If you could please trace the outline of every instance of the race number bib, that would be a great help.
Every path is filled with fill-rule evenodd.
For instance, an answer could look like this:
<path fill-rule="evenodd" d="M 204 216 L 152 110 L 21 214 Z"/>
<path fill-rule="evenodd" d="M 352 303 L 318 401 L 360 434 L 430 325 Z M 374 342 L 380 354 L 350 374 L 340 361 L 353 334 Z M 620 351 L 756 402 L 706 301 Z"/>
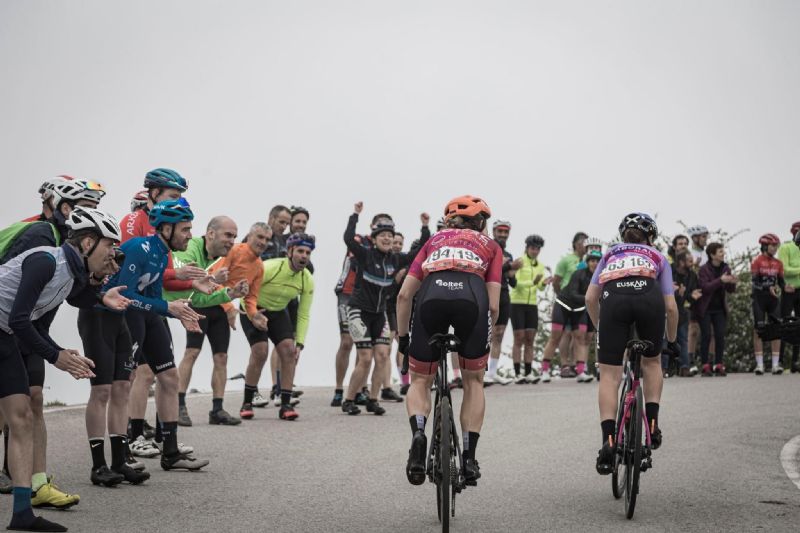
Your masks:
<path fill-rule="evenodd" d="M 601 284 L 614 280 L 623 278 L 636 276 L 652 278 L 656 278 L 657 274 L 657 269 L 655 264 L 648 258 L 641 255 L 635 255 L 633 254 L 620 257 L 607 263 L 599 275 L 599 280 Z"/>
<path fill-rule="evenodd" d="M 471 250 L 463 248 L 446 246 L 435 250 L 425 260 L 422 265 L 422 269 L 429 273 L 438 271 L 447 270 L 463 271 L 468 272 L 483 273 L 485 269 L 483 262 L 480 256 Z"/>

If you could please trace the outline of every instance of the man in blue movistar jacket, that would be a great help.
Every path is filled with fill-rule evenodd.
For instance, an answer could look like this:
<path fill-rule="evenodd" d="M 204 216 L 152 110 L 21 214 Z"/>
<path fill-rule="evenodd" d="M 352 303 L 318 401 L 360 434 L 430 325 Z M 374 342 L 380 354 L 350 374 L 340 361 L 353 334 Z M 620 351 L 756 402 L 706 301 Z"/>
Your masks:
<path fill-rule="evenodd" d="M 120 231 L 117 222 L 105 213 L 90 208 L 75 208 L 67 221 L 71 231 L 67 242 L 60 247 L 37 247 L 21 254 L 0 267 L 0 408 L 10 428 L 9 461 L 14 487 L 13 517 L 8 529 L 27 531 L 67 531 L 64 527 L 34 516 L 31 509 L 32 501 L 31 477 L 34 457 L 33 422 L 27 372 L 20 351 L 23 346 L 78 379 L 95 376 L 91 370 L 94 364 L 74 350 L 63 349 L 42 329 L 36 327 L 35 322 L 66 300 L 75 307 L 90 307 L 102 300 L 105 305 L 122 310 L 129 302 L 120 295 L 121 286 L 105 294 L 97 292 L 102 279 L 116 270 L 114 245 L 119 241 Z"/>
<path fill-rule="evenodd" d="M 128 239 L 121 247 L 125 255 L 125 261 L 120 270 L 108 283 L 109 287 L 123 285 L 127 287 L 123 293 L 132 302 L 126 313 L 126 320 L 134 345 L 139 350 L 158 380 L 156 403 L 164 443 L 161 464 L 164 470 L 182 469 L 196 470 L 208 465 L 208 460 L 200 460 L 179 451 L 177 440 L 178 400 L 178 373 L 174 359 L 169 332 L 161 316 L 178 318 L 187 330 L 201 332 L 198 321 L 203 317 L 190 308 L 186 299 L 166 302 L 162 296 L 163 275 L 168 263 L 170 250 L 185 250 L 191 235 L 192 220 L 194 216 L 186 199 L 182 199 L 159 202 L 149 212 L 149 222 L 156 231 L 153 236 Z"/>

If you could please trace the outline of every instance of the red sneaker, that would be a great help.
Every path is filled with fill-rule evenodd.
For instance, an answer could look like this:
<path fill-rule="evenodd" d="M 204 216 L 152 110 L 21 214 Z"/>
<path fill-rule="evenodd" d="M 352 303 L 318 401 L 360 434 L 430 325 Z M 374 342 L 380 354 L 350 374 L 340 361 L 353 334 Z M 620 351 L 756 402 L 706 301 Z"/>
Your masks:
<path fill-rule="evenodd" d="M 728 374 L 726 374 L 725 366 L 722 364 L 717 364 L 714 368 L 714 374 L 719 377 L 724 377 Z"/>
<path fill-rule="evenodd" d="M 249 420 L 254 417 L 254 413 L 253 408 L 251 403 L 243 403 L 240 412 L 240 417 L 243 419 Z"/>
<path fill-rule="evenodd" d="M 713 376 L 712 369 L 710 364 L 707 363 L 702 366 L 702 377 L 711 377 Z"/>

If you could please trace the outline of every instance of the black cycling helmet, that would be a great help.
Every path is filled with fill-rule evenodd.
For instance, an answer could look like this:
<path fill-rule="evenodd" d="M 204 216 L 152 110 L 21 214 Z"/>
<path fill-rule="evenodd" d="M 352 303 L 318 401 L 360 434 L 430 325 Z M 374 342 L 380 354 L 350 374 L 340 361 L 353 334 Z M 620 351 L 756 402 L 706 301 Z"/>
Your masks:
<path fill-rule="evenodd" d="M 372 226 L 371 231 L 371 236 L 373 239 L 379 234 L 383 232 L 390 232 L 394 237 L 395 233 L 395 226 L 393 222 L 389 219 L 382 219 Z"/>
<path fill-rule="evenodd" d="M 627 229 L 637 229 L 645 233 L 651 243 L 658 235 L 658 229 L 655 220 L 645 213 L 630 213 L 624 217 L 619 226 L 619 234 L 621 238 Z"/>
<path fill-rule="evenodd" d="M 525 240 L 526 247 L 537 247 L 542 248 L 544 245 L 544 240 L 540 235 L 534 234 L 528 236 Z"/>

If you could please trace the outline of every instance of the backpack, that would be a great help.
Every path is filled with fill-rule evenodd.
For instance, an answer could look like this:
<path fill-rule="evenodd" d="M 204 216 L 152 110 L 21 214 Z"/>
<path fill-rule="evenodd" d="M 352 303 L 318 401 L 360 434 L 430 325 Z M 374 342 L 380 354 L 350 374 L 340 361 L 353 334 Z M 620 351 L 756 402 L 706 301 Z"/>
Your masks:
<path fill-rule="evenodd" d="M 5 257 L 8 252 L 16 240 L 26 232 L 32 225 L 41 221 L 23 221 L 14 223 L 0 231 L 0 264 L 7 262 L 9 258 Z M 60 246 L 60 233 L 54 225 L 50 224 L 51 229 L 55 238 L 56 246 Z"/>

